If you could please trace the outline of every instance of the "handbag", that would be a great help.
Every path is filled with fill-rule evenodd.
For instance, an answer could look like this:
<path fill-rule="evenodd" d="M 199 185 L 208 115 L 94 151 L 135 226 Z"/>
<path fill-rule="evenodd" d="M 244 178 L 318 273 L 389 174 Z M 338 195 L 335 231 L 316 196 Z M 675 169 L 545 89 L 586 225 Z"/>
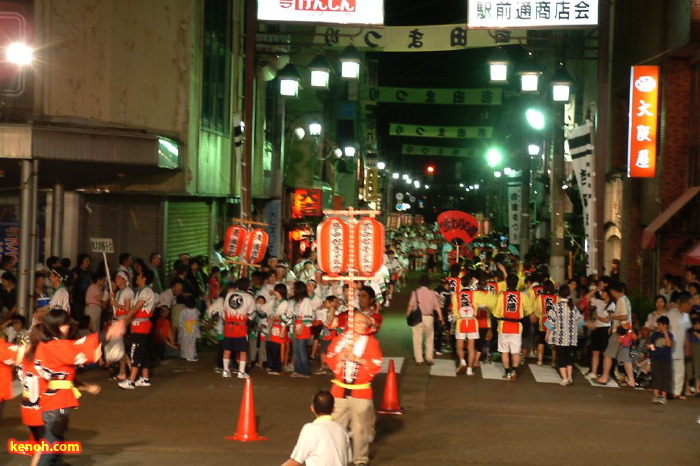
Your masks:
<path fill-rule="evenodd" d="M 416 292 L 414 290 L 414 294 L 416 294 L 416 308 L 411 311 L 407 316 L 407 324 L 412 327 L 422 322 L 422 313 L 419 307 L 419 304 Z"/>

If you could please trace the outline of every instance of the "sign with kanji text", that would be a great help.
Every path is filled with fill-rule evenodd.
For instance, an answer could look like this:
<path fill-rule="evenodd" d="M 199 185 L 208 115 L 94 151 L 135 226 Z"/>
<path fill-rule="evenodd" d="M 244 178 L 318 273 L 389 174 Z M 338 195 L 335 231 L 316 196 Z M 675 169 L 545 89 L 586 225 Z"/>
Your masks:
<path fill-rule="evenodd" d="M 384 21 L 384 0 L 258 0 L 258 21 L 275 21 L 309 23 L 356 24 L 383 25 Z"/>
<path fill-rule="evenodd" d="M 438 126 L 416 125 L 409 125 L 390 123 L 390 136 L 397 136 L 423 137 L 440 138 L 465 139 L 492 139 L 493 127 L 450 127 Z"/>
<path fill-rule="evenodd" d="M 476 155 L 474 149 L 456 148 L 446 147 L 426 146 L 406 144 L 402 145 L 401 153 L 405 155 L 415 155 L 424 156 L 422 155 L 439 156 L 467 157 Z"/>
<path fill-rule="evenodd" d="M 90 238 L 91 250 L 94 253 L 100 252 L 109 253 L 114 253 L 114 246 L 112 238 Z"/>
<path fill-rule="evenodd" d="M 658 140 L 659 80 L 659 66 L 635 66 L 631 69 L 629 134 L 628 145 L 628 177 L 649 178 L 655 176 L 657 145 Z"/>
<path fill-rule="evenodd" d="M 598 0 L 515 0 L 511 1 L 489 0 L 480 1 L 468 0 L 468 28 L 510 29 L 517 28 L 537 29 L 574 27 L 579 28 L 595 28 L 598 24 Z"/>
<path fill-rule="evenodd" d="M 418 104 L 449 105 L 502 105 L 502 89 L 490 88 L 460 89 L 420 88 L 376 87 L 363 87 L 360 98 L 363 103 L 395 103 Z"/>
<path fill-rule="evenodd" d="M 322 216 L 322 191 L 319 189 L 295 189 L 293 194 L 292 211 L 292 217 L 296 219 L 304 217 Z"/>
<path fill-rule="evenodd" d="M 520 245 L 520 238 L 522 217 L 522 189 L 520 183 L 514 183 L 508 185 L 508 197 L 507 201 L 508 205 L 509 235 L 509 243 L 513 245 Z"/>

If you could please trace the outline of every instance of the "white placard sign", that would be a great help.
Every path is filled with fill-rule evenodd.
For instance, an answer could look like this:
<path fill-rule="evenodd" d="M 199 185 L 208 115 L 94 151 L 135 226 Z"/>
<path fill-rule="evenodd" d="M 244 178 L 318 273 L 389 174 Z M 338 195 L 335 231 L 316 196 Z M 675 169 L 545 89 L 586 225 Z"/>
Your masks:
<path fill-rule="evenodd" d="M 598 0 L 519 0 L 508 1 L 492 0 L 484 0 L 480 1 L 468 0 L 468 28 L 508 29 L 517 28 L 563 28 L 567 27 L 586 28 L 593 28 L 598 26 Z"/>
<path fill-rule="evenodd" d="M 110 253 L 114 253 L 114 249 L 113 240 L 110 238 L 90 238 L 91 247 L 92 253 L 99 252 Z"/>
<path fill-rule="evenodd" d="M 384 0 L 258 0 L 258 20 L 265 21 L 300 22 L 309 23 L 382 25 L 384 21 Z"/>

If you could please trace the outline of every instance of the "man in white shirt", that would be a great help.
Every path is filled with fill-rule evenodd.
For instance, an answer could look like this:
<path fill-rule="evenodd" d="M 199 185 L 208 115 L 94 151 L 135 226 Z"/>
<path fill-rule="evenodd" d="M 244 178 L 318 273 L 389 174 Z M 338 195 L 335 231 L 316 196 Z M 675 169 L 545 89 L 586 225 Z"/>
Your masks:
<path fill-rule="evenodd" d="M 352 456 L 349 437 L 344 427 L 332 419 L 331 414 L 334 408 L 334 398 L 329 391 L 318 391 L 314 397 L 311 410 L 316 416 L 315 421 L 304 425 L 301 431 L 296 445 L 290 457 L 282 466 L 297 466 L 305 463 L 308 466 L 346 466 L 352 461 Z"/>
<path fill-rule="evenodd" d="M 673 398 L 686 399 L 682 393 L 685 381 L 685 361 L 684 363 L 685 350 L 684 345 L 687 332 L 691 326 L 689 313 L 692 308 L 692 301 L 691 295 L 687 292 L 673 292 L 671 296 L 671 302 L 666 314 L 670 321 L 669 329 L 673 336 L 672 354 L 673 370 Z"/>

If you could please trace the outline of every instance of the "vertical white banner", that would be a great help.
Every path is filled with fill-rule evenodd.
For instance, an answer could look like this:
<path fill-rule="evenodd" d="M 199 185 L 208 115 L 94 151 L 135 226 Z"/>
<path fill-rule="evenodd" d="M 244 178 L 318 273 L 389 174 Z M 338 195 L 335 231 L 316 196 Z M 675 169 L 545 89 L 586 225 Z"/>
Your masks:
<path fill-rule="evenodd" d="M 522 188 L 520 182 L 514 183 L 508 185 L 508 208 L 507 206 L 509 225 L 509 243 L 513 245 L 520 245 L 522 213 Z"/>
<path fill-rule="evenodd" d="M 570 131 L 568 138 L 574 172 L 579 189 L 583 208 L 583 215 L 585 238 L 585 247 L 587 255 L 587 274 L 597 273 L 598 269 L 595 236 L 595 204 L 593 180 L 595 175 L 594 164 L 594 148 L 592 144 L 592 127 L 590 123 L 577 126 Z"/>

